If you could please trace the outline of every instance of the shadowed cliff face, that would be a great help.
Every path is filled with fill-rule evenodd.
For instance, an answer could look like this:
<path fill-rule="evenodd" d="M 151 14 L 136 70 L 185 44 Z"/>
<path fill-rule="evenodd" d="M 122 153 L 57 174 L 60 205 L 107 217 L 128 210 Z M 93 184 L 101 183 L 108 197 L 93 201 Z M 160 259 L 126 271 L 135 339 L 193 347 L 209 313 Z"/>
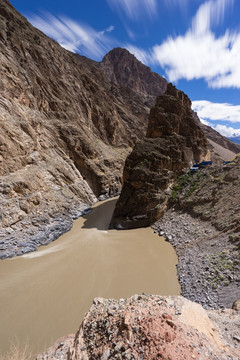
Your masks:
<path fill-rule="evenodd" d="M 204 159 L 208 159 L 210 155 L 208 150 L 206 137 L 200 128 L 196 123 L 192 115 L 191 102 L 187 96 L 181 91 L 177 90 L 172 84 L 168 84 L 166 93 L 157 98 L 156 105 L 151 109 L 147 133 L 147 137 L 142 141 L 137 144 L 131 154 L 127 158 L 124 170 L 124 183 L 122 192 L 116 206 L 110 226 L 120 229 L 148 226 L 161 217 L 166 207 L 170 193 L 169 189 L 172 183 L 179 174 L 193 163 Z"/>
<path fill-rule="evenodd" d="M 57 218 L 77 216 L 83 207 L 96 201 L 96 197 L 108 197 L 119 193 L 122 185 L 122 171 L 125 160 L 135 143 L 145 135 L 150 107 L 142 101 L 145 95 L 127 87 L 121 86 L 114 80 L 107 77 L 108 69 L 106 62 L 102 65 L 79 55 L 71 53 L 30 25 L 11 5 L 7 0 L 1 0 L 0 5 L 0 166 L 1 185 L 0 189 L 2 230 L 1 235 L 5 239 L 3 247 L 3 257 L 10 256 L 34 249 L 36 244 L 45 243 L 55 238 L 57 234 L 49 236 L 44 233 L 36 240 L 39 231 L 48 228 Z M 116 62 L 121 67 L 121 53 L 127 54 L 127 59 L 122 66 L 131 68 L 134 63 L 134 71 L 139 74 L 139 88 L 144 78 L 141 73 L 145 67 L 133 55 L 122 49 L 112 50 L 113 57 L 109 71 L 113 76 Z M 156 85 L 160 95 L 166 81 L 155 73 Z M 35 237 L 31 246 L 20 247 L 13 242 Z"/>

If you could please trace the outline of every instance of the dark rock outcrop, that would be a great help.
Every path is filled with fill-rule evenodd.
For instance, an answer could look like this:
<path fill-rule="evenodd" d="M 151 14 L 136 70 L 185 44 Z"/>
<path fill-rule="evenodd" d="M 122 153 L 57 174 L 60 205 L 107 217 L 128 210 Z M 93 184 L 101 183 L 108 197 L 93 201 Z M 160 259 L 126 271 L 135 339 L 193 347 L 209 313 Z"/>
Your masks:
<path fill-rule="evenodd" d="M 190 166 L 194 162 L 198 162 L 204 159 L 208 159 L 210 155 L 208 150 L 206 138 L 202 131 L 193 118 L 190 99 L 183 92 L 176 89 L 172 84 L 168 84 L 167 91 L 161 96 L 157 98 L 156 105 L 151 109 L 147 133 L 147 137 L 136 145 L 133 151 L 127 158 L 124 170 L 124 185 L 115 209 L 111 223 L 111 227 L 122 229 L 148 226 L 161 217 L 167 205 L 170 192 L 169 188 L 174 180 L 182 171 Z"/>

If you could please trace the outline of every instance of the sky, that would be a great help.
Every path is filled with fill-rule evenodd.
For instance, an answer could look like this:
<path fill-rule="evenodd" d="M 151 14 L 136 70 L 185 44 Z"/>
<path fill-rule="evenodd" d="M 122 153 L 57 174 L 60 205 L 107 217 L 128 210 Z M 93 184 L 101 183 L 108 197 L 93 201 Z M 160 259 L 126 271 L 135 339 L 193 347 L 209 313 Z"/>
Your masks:
<path fill-rule="evenodd" d="M 240 136 L 240 0 L 67 0 L 10 0 L 13 6 L 35 26 L 67 49 L 100 62 L 106 53 L 115 47 L 122 47 L 127 49 L 136 56 L 139 60 L 164 77 L 186 93 L 192 101 L 192 107 L 197 113 L 203 123 L 211 126 L 225 136 Z"/>

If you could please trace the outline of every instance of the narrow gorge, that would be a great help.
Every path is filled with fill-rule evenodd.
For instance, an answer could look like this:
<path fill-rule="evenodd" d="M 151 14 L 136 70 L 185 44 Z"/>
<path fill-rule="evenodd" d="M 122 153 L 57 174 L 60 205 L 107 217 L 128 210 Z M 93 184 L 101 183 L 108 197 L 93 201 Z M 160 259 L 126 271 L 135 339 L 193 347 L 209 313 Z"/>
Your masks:
<path fill-rule="evenodd" d="M 240 147 L 202 123 L 191 107 L 191 101 L 185 93 L 143 64 L 127 50 L 119 47 L 111 50 L 98 62 L 69 51 L 34 27 L 6 0 L 0 1 L 0 267 L 0 357 L 9 349 L 9 342 L 17 338 L 21 348 L 28 339 L 37 360 L 80 360 L 100 359 L 175 360 L 182 359 L 238 360 L 240 356 L 239 348 L 240 296 L 240 203 Z M 193 173 L 189 169 L 196 162 L 200 167 Z M 212 166 L 200 165 L 203 160 L 212 162 Z"/>

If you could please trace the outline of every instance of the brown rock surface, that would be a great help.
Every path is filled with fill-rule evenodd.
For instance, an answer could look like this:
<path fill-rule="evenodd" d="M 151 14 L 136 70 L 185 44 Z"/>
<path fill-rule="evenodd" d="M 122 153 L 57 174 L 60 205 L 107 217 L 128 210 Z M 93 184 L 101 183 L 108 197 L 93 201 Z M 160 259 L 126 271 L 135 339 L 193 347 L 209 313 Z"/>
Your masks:
<path fill-rule="evenodd" d="M 214 163 L 215 164 L 222 164 L 222 160 L 227 161 L 233 159 L 236 154 L 240 153 L 240 145 L 237 144 L 225 137 L 209 126 L 202 124 L 199 119 L 196 112 L 193 112 L 193 115 L 197 123 L 201 128 L 206 136 L 208 141 L 208 145 L 210 150 L 211 155 L 211 159 Z"/>
<path fill-rule="evenodd" d="M 142 103 L 148 106 L 152 107 L 155 103 L 156 97 L 165 92 L 167 85 L 167 81 L 154 72 L 152 72 L 150 68 L 142 64 L 125 49 L 120 48 L 116 48 L 108 53 L 103 59 L 101 64 L 101 68 L 106 76 L 112 84 L 116 84 L 123 88 L 128 88 L 129 94 L 134 96 L 138 95 L 141 99 Z"/>
<path fill-rule="evenodd" d="M 1 209 L 0 258 L 8 257 L 35 249 L 38 245 L 47 243 L 71 227 L 72 216 L 79 216 L 84 208 L 95 201 L 97 197 L 102 198 L 118 194 L 122 185 L 122 170 L 126 157 L 137 140 L 145 134 L 149 106 L 142 101 L 146 93 L 137 94 L 137 88 L 130 90 L 107 77 L 108 67 L 105 60 L 102 65 L 79 55 L 71 53 L 30 25 L 25 18 L 16 11 L 7 0 L 1 0 L 0 5 L 0 145 L 0 203 Z M 121 53 L 133 64 L 135 72 L 139 74 L 138 87 L 145 78 L 140 74 L 151 71 L 138 61 L 135 57 L 125 50 L 119 49 L 110 52 L 114 58 L 110 65 L 109 73 L 114 76 L 114 61 L 121 68 Z M 167 81 L 158 75 L 151 73 L 155 83 L 151 85 L 160 94 Z"/>
<path fill-rule="evenodd" d="M 221 360 L 239 360 L 240 351 L 234 339 L 239 337 L 239 326 L 240 314 L 233 310 L 217 311 L 206 311 L 198 304 L 189 301 L 181 297 L 165 297 L 149 295 L 134 295 L 131 299 L 110 300 L 100 298 L 94 299 L 94 304 L 86 315 L 74 339 L 70 337 L 59 341 L 44 353 L 38 356 L 36 360 L 61 359 L 83 360 L 94 359 L 136 359 L 149 360 L 153 359 L 176 360 L 182 359 Z"/>
<path fill-rule="evenodd" d="M 178 274 L 182 295 L 189 299 L 200 303 L 207 308 L 231 307 L 234 300 L 240 298 L 240 190 L 239 186 L 240 180 L 240 156 L 236 156 L 231 163 L 201 169 L 196 173 L 187 172 L 179 177 L 172 187 L 172 192 L 169 205 L 170 208 L 158 222 L 154 224 L 154 229 L 169 240 L 176 250 L 178 257 Z"/>
<path fill-rule="evenodd" d="M 156 105 L 151 109 L 147 133 L 147 137 L 136 145 L 133 151 L 128 157 L 125 164 L 123 180 L 124 184 L 121 194 L 116 206 L 110 226 L 120 229 L 148 226 L 161 217 L 167 205 L 169 196 L 169 187 L 179 174 L 185 169 L 191 166 L 192 162 L 197 162 L 210 157 L 205 136 L 200 128 L 196 123 L 192 114 L 190 99 L 183 92 L 176 89 L 172 84 L 168 84 L 167 91 L 161 96 L 157 98 Z"/>
<path fill-rule="evenodd" d="M 99 63 L 69 52 L 29 24 L 26 19 L 15 10 L 7 0 L 1 0 L 0 5 L 0 194 L 0 259 L 34 250 L 41 244 L 46 244 L 71 227 L 72 218 L 80 215 L 81 211 L 96 200 L 118 194 L 122 186 L 122 172 L 125 160 L 135 143 L 145 135 L 147 128 L 147 116 L 156 96 L 162 93 L 166 87 L 166 80 L 141 63 L 126 50 L 118 48 L 113 50 Z"/>

